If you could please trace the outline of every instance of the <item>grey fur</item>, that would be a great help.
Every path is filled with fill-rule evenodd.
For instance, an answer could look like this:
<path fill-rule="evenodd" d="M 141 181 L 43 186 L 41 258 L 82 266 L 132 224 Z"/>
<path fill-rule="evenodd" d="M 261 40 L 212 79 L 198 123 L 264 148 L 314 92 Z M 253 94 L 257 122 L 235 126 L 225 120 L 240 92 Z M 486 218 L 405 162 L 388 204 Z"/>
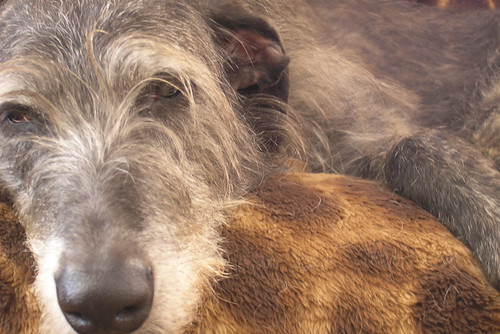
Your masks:
<path fill-rule="evenodd" d="M 272 0 L 244 1 L 92 0 L 17 0 L 4 3 L 0 19 L 0 180 L 18 208 L 39 266 L 36 287 L 44 308 L 44 327 L 47 332 L 72 333 L 58 305 L 54 280 L 67 265 L 85 265 L 113 253 L 126 253 L 132 248 L 150 263 L 156 280 L 152 313 L 138 333 L 179 332 L 192 321 L 202 294 L 225 267 L 218 246 L 217 226 L 225 222 L 224 213 L 270 175 L 283 170 L 288 159 L 304 159 L 313 171 L 345 173 L 378 180 L 431 212 L 475 252 L 491 282 L 500 288 L 500 199 L 499 110 L 500 89 L 498 80 L 500 16 L 493 12 L 454 13 L 381 0 Z M 250 33 L 261 48 L 246 44 L 244 31 Z M 164 93 L 170 85 L 182 93 Z M 255 53 L 254 63 L 244 57 Z"/>

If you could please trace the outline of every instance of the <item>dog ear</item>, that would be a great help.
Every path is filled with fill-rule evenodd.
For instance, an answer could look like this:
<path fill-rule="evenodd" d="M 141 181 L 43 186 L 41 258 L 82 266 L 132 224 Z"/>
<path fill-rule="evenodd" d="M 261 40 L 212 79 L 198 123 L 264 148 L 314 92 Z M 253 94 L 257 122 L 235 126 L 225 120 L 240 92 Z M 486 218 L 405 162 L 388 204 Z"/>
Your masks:
<path fill-rule="evenodd" d="M 225 70 L 230 84 L 240 93 L 246 96 L 259 93 L 276 96 L 283 101 L 287 102 L 289 89 L 288 78 L 288 64 L 290 60 L 286 54 L 277 32 L 264 20 L 249 13 L 242 7 L 235 6 L 212 12 L 212 24 L 218 44 L 226 58 L 226 66 Z"/>

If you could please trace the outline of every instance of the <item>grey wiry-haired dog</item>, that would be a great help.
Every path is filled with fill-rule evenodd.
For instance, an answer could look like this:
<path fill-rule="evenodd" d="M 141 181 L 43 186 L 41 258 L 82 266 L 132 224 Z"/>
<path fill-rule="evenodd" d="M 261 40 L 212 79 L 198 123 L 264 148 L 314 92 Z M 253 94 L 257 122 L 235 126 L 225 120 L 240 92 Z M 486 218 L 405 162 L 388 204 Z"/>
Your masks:
<path fill-rule="evenodd" d="M 500 85 L 497 73 L 500 62 L 500 17 L 494 12 L 450 13 L 379 0 L 261 0 L 235 1 L 185 0 L 15 0 L 4 2 L 0 19 L 0 178 L 19 211 L 39 267 L 35 285 L 43 305 L 45 330 L 52 333 L 125 333 L 167 333 L 179 331 L 190 322 L 203 288 L 224 270 L 216 230 L 224 221 L 224 211 L 278 169 L 287 158 L 304 158 L 312 170 L 345 173 L 378 180 L 430 211 L 475 252 L 492 283 L 500 288 Z"/>

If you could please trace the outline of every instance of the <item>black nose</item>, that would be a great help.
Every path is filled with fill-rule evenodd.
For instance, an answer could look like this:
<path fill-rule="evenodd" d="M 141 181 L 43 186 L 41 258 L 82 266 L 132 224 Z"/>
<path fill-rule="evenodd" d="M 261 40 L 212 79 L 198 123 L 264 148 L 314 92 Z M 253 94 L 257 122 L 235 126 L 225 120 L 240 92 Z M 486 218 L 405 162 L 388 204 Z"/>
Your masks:
<path fill-rule="evenodd" d="M 129 333 L 137 329 L 144 323 L 148 316 L 152 306 L 154 287 L 152 269 L 146 262 L 134 258 L 120 259 L 93 262 L 89 265 L 72 265 L 70 260 L 56 278 L 57 294 L 60 307 L 70 325 L 80 334 L 95 333 Z"/>

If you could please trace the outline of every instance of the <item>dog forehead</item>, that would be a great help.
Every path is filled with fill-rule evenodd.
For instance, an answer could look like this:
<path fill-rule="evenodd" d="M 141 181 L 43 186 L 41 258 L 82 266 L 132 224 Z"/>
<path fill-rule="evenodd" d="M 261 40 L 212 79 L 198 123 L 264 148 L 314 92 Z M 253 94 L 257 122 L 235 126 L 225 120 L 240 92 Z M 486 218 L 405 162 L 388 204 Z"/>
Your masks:
<path fill-rule="evenodd" d="M 66 92 L 76 96 L 90 88 L 95 89 L 99 77 L 104 78 L 108 88 L 125 93 L 141 80 L 162 72 L 177 74 L 182 73 L 182 77 L 200 77 L 200 71 L 212 72 L 218 65 L 210 30 L 201 13 L 189 3 L 179 1 L 157 0 L 83 0 L 76 2 L 72 0 L 20 0 L 9 5 L 1 11 L 0 29 L 0 72 L 3 82 L 0 86 L 1 92 L 10 92 L 11 88 L 32 90 L 42 94 L 50 92 Z M 6 83 L 16 81 L 11 86 Z M 12 70 L 21 67 L 22 71 Z"/>
<path fill-rule="evenodd" d="M 43 56 L 59 60 L 87 52 L 89 48 L 107 47 L 107 43 L 118 37 L 129 36 L 139 36 L 153 38 L 167 44 L 179 45 L 186 49 L 199 48 L 205 45 L 210 35 L 208 27 L 200 14 L 189 2 L 161 0 L 84 0 L 76 2 L 72 0 L 23 0 L 7 4 L 2 10 L 0 21 L 0 59 L 4 60 L 18 56 L 33 55 Z"/>

